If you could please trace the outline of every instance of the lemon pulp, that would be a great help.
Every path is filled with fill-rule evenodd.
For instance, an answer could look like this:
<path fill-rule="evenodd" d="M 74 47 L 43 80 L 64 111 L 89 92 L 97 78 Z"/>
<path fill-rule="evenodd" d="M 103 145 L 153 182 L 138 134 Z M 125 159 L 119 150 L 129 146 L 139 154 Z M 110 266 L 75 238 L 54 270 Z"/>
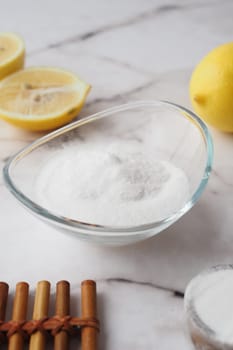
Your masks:
<path fill-rule="evenodd" d="M 75 117 L 82 107 L 85 101 L 86 96 L 90 89 L 90 86 L 75 75 L 67 71 L 55 68 L 43 67 L 36 67 L 22 70 L 4 79 L 0 84 L 0 117 L 13 124 L 32 130 L 46 130 L 55 128 L 64 124 L 70 121 Z"/>

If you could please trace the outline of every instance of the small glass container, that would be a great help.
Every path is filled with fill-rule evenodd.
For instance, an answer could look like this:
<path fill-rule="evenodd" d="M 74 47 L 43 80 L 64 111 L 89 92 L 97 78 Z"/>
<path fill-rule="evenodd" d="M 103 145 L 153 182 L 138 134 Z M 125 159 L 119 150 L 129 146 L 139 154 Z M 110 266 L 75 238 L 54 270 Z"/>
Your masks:
<path fill-rule="evenodd" d="M 185 293 L 185 310 L 189 329 L 191 337 L 196 349 L 201 350 L 233 350 L 233 265 L 218 265 L 202 272 L 189 283 Z"/>

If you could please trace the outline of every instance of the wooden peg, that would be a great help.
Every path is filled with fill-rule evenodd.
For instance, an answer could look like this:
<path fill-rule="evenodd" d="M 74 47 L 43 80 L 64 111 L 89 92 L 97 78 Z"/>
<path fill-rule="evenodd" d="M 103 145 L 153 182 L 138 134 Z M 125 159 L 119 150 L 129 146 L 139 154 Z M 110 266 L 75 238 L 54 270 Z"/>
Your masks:
<path fill-rule="evenodd" d="M 8 293 L 9 288 L 8 284 L 4 282 L 0 282 L 0 320 L 3 321 L 5 320 L 6 309 L 7 305 Z"/>
<path fill-rule="evenodd" d="M 28 295 L 29 285 L 25 282 L 19 282 L 16 286 L 16 288 L 14 300 L 12 317 L 12 321 L 25 321 L 27 316 Z M 8 350 L 22 350 L 24 347 L 24 340 L 23 335 L 19 333 L 14 333 L 9 339 L 9 343 Z"/>
<path fill-rule="evenodd" d="M 50 283 L 47 281 L 40 281 L 39 283 L 38 281 L 36 292 L 34 305 L 33 316 L 33 320 L 39 320 L 44 318 L 48 316 L 49 304 L 50 287 Z M 40 331 L 38 331 L 31 335 L 30 342 L 29 350 L 45 350 L 46 341 L 46 337 L 44 333 Z"/>
<path fill-rule="evenodd" d="M 7 304 L 8 294 L 9 288 L 8 284 L 4 282 L 0 282 L 0 321 L 5 321 L 6 310 Z M 0 343 L 4 341 L 4 337 L 1 333 L 0 342 Z"/>
<path fill-rule="evenodd" d="M 70 286 L 68 282 L 66 281 L 59 281 L 56 286 L 56 316 L 65 317 L 63 316 L 68 316 L 70 312 Z M 62 331 L 55 335 L 54 342 L 54 350 L 68 350 L 69 344 L 69 336 L 66 331 Z"/>
<path fill-rule="evenodd" d="M 83 318 L 87 317 L 88 318 L 95 318 L 97 317 L 96 304 L 96 283 L 91 280 L 87 280 L 82 282 L 81 287 L 81 298 L 82 316 Z M 86 326 L 82 328 L 81 333 L 81 346 L 82 350 L 97 350 L 97 342 L 98 332 L 96 328 Z"/>

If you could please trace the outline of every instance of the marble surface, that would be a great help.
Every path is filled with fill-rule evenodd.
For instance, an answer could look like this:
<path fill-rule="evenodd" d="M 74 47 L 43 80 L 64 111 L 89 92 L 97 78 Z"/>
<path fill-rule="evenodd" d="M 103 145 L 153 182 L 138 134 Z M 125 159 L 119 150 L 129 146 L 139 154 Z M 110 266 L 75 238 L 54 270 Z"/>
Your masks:
<path fill-rule="evenodd" d="M 0 179 L 0 217 L 1 249 L 0 262 L 1 270 L 0 279 L 9 282 L 12 293 L 17 280 L 28 280 L 34 289 L 37 280 L 47 279 L 54 283 L 61 279 L 68 279 L 73 286 L 72 295 L 79 294 L 79 283 L 82 279 L 91 278 L 97 280 L 100 297 L 99 310 L 102 327 L 100 338 L 100 349 L 121 349 L 193 349 L 186 330 L 182 293 L 191 278 L 202 269 L 215 264 L 232 262 L 233 160 L 233 137 L 211 129 L 215 148 L 214 168 L 207 189 L 196 206 L 178 222 L 154 238 L 136 245 L 118 248 L 110 248 L 87 245 L 60 233 L 36 219 L 16 202 Z M 139 99 L 167 99 L 189 107 L 188 83 L 193 66 L 212 48 L 222 43 L 232 40 L 233 23 L 232 19 L 233 1 L 191 1 L 134 0 L 102 1 L 87 0 L 83 3 L 73 0 L 31 2 L 27 0 L 16 2 L 10 0 L 1 8 L 0 17 L 2 31 L 16 31 L 24 36 L 27 49 L 27 66 L 38 65 L 53 65 L 71 69 L 92 84 L 93 88 L 81 113 L 82 117 L 111 106 Z M 42 134 L 21 131 L 0 121 L 0 167 L 2 168 L 7 158 Z"/>

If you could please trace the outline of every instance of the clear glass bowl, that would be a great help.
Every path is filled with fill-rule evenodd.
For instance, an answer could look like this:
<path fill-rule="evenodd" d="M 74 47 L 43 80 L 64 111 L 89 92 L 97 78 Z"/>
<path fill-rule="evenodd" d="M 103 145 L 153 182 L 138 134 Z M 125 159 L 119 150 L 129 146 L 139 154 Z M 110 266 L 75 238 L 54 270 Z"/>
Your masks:
<path fill-rule="evenodd" d="M 3 169 L 6 185 L 13 195 L 28 209 L 39 218 L 68 234 L 72 232 L 77 238 L 87 241 L 115 245 L 127 244 L 143 240 L 160 232 L 176 221 L 190 209 L 197 201 L 201 195 L 207 183 L 211 170 L 213 151 L 212 141 L 208 129 L 201 119 L 189 110 L 173 103 L 162 101 L 139 101 L 115 107 L 95 114 L 66 126 L 39 139 L 23 149 L 10 159 Z M 70 144 L 84 141 L 94 148 L 96 143 L 105 142 L 109 140 L 120 143 L 136 142 L 138 147 L 145 148 L 148 143 L 148 138 L 151 151 L 155 158 L 171 162 L 184 171 L 189 181 L 190 189 L 190 197 L 182 208 L 161 220 L 138 226 L 130 227 L 111 227 L 98 225 L 94 222 L 86 223 L 66 217 L 39 205 L 34 193 L 34 181 L 40 169 L 41 164 L 48 160 L 68 143 Z"/>

